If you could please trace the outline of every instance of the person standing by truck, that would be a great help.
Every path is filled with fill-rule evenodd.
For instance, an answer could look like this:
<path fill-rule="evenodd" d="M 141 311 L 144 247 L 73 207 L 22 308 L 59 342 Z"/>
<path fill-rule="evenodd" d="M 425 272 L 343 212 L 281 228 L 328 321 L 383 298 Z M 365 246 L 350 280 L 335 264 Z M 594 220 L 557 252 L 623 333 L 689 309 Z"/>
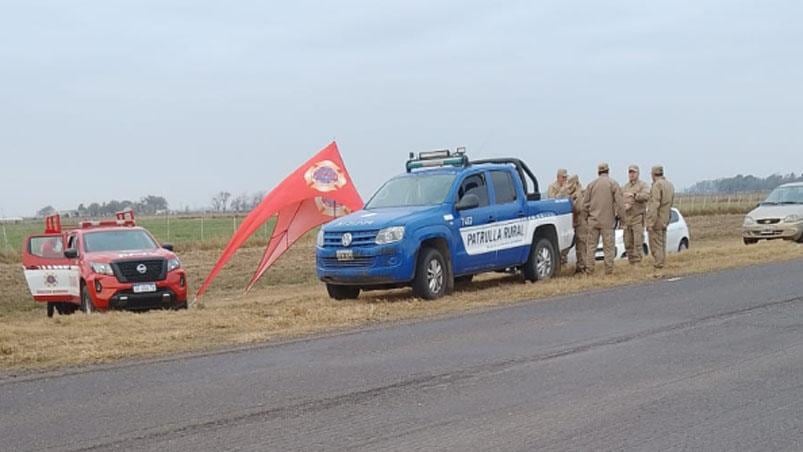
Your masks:
<path fill-rule="evenodd" d="M 575 233 L 576 267 L 575 274 L 585 273 L 586 267 L 587 244 L 588 228 L 588 215 L 583 201 L 584 191 L 577 175 L 573 175 L 567 179 L 567 193 L 572 202 L 573 210 L 573 225 Z"/>
<path fill-rule="evenodd" d="M 552 199 L 563 197 L 566 197 L 565 188 L 566 183 L 568 175 L 568 171 L 565 169 L 558 169 L 556 177 L 556 181 L 549 185 L 547 194 L 547 198 Z"/>
<path fill-rule="evenodd" d="M 600 237 L 602 237 L 605 267 L 606 274 L 611 275 L 614 270 L 614 261 L 616 252 L 615 245 L 615 228 L 618 217 L 622 219 L 624 211 L 622 191 L 618 183 L 609 176 L 609 165 L 601 162 L 598 166 L 598 178 L 591 182 L 586 189 L 584 200 L 585 209 L 588 213 L 588 224 L 589 232 L 588 236 L 586 261 L 588 274 L 593 274 L 595 269 L 595 256 Z"/>
<path fill-rule="evenodd" d="M 639 178 L 640 173 L 638 165 L 631 165 L 628 169 L 628 174 L 629 180 L 623 188 L 624 207 L 625 211 L 624 224 L 624 241 L 628 260 L 631 265 L 639 264 L 642 260 L 643 254 L 646 206 L 650 198 L 650 190 L 647 184 Z"/>
<path fill-rule="evenodd" d="M 661 276 L 657 272 L 664 268 L 666 255 L 666 233 L 671 215 L 671 208 L 674 202 L 674 186 L 665 178 L 663 166 L 657 165 L 652 168 L 652 177 L 653 183 L 650 193 L 650 199 L 647 210 L 647 229 L 649 236 L 649 245 L 654 261 L 654 267 L 656 271 L 656 276 Z"/>

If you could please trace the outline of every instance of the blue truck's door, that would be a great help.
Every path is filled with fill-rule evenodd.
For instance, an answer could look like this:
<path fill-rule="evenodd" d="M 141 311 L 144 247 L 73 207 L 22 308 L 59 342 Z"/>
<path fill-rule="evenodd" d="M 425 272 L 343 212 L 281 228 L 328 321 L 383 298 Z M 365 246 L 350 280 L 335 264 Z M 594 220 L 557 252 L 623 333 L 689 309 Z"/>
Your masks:
<path fill-rule="evenodd" d="M 512 172 L 505 170 L 490 170 L 492 186 L 492 200 L 498 228 L 494 231 L 499 239 L 496 243 L 497 254 L 496 261 L 496 268 L 510 267 L 522 264 L 526 259 L 529 246 L 528 218 L 526 212 L 526 197 L 514 181 Z"/>
<path fill-rule="evenodd" d="M 459 275 L 493 268 L 496 261 L 496 251 L 491 247 L 487 247 L 488 243 L 486 231 L 489 225 L 496 222 L 495 211 L 490 202 L 490 195 L 486 171 L 467 175 L 460 183 L 456 196 L 455 203 L 459 202 L 465 195 L 474 194 L 480 199 L 479 207 L 461 211 L 456 211 L 452 229 L 459 241 L 453 263 L 455 273 Z"/>

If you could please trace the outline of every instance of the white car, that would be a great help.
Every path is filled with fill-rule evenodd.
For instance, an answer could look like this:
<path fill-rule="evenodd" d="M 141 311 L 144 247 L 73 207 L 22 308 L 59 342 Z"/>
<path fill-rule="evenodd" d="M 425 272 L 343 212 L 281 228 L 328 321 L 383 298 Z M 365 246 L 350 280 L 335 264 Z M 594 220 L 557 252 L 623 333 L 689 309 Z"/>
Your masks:
<path fill-rule="evenodd" d="M 667 229 L 667 234 L 666 243 L 667 253 L 672 253 L 681 252 L 688 249 L 690 245 L 690 236 L 688 226 L 683 216 L 676 208 L 671 209 L 670 223 Z M 626 258 L 626 251 L 624 243 L 624 232 L 622 228 L 615 231 L 615 237 L 616 259 Z M 602 245 L 602 241 L 600 239 L 595 256 L 596 260 L 604 260 L 604 255 Z M 645 230 L 643 249 L 644 256 L 649 255 L 649 239 L 648 234 Z M 573 247 L 568 256 L 569 263 L 576 262 L 575 248 Z"/>

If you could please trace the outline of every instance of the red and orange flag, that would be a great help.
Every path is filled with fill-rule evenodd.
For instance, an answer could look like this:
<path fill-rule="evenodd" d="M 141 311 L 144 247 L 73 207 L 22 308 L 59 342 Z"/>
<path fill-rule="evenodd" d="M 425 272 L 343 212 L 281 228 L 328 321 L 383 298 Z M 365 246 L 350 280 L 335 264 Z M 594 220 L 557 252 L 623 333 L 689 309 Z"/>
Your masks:
<path fill-rule="evenodd" d="M 280 184 L 264 197 L 262 202 L 249 213 L 232 237 L 198 291 L 196 297 L 200 299 L 221 270 L 243 244 L 263 225 L 274 216 L 278 216 L 270 241 L 257 268 L 246 289 L 250 289 L 276 260 L 307 232 L 331 220 L 362 208 L 364 204 L 346 169 L 336 143 L 332 142 L 291 174 Z"/>

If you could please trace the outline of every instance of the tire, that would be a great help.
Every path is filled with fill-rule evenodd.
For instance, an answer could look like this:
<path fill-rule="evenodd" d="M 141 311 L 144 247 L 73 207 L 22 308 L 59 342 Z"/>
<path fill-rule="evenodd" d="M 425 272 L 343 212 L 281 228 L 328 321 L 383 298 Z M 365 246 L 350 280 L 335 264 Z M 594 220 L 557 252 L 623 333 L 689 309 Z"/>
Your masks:
<path fill-rule="evenodd" d="M 423 248 L 419 253 L 413 285 L 413 292 L 414 296 L 427 300 L 433 300 L 442 297 L 446 292 L 449 285 L 448 280 L 450 277 L 446 261 L 441 252 L 433 248 Z"/>
<path fill-rule="evenodd" d="M 89 294 L 88 287 L 84 284 L 81 289 L 81 299 L 80 310 L 86 314 L 92 314 L 95 310 L 94 304 Z"/>
<path fill-rule="evenodd" d="M 327 283 L 326 286 L 330 298 L 338 300 L 358 299 L 361 289 L 359 287 L 330 284 Z"/>
<path fill-rule="evenodd" d="M 55 310 L 55 303 L 53 302 L 48 302 L 47 305 L 47 316 L 48 318 L 52 318 L 54 316 Z"/>
<path fill-rule="evenodd" d="M 743 238 L 744 244 L 747 245 L 752 245 L 758 243 L 758 241 L 757 239 Z"/>
<path fill-rule="evenodd" d="M 60 302 L 55 304 L 55 308 L 57 312 L 61 315 L 71 315 L 77 310 L 78 306 L 72 303 L 68 302 Z"/>
<path fill-rule="evenodd" d="M 649 248 L 647 244 L 643 244 L 643 256 L 641 257 L 648 257 L 649 255 Z"/>
<path fill-rule="evenodd" d="M 678 248 L 678 252 L 681 253 L 688 250 L 689 249 L 689 245 L 688 240 L 684 238 L 681 241 Z"/>
<path fill-rule="evenodd" d="M 545 238 L 538 238 L 531 250 L 530 256 L 524 267 L 524 276 L 526 280 L 533 282 L 551 279 L 559 270 L 559 261 L 556 254 L 555 247 L 551 241 Z"/>
<path fill-rule="evenodd" d="M 188 309 L 188 305 L 187 301 L 185 301 L 183 302 L 178 304 L 173 307 L 173 310 L 184 310 Z"/>

